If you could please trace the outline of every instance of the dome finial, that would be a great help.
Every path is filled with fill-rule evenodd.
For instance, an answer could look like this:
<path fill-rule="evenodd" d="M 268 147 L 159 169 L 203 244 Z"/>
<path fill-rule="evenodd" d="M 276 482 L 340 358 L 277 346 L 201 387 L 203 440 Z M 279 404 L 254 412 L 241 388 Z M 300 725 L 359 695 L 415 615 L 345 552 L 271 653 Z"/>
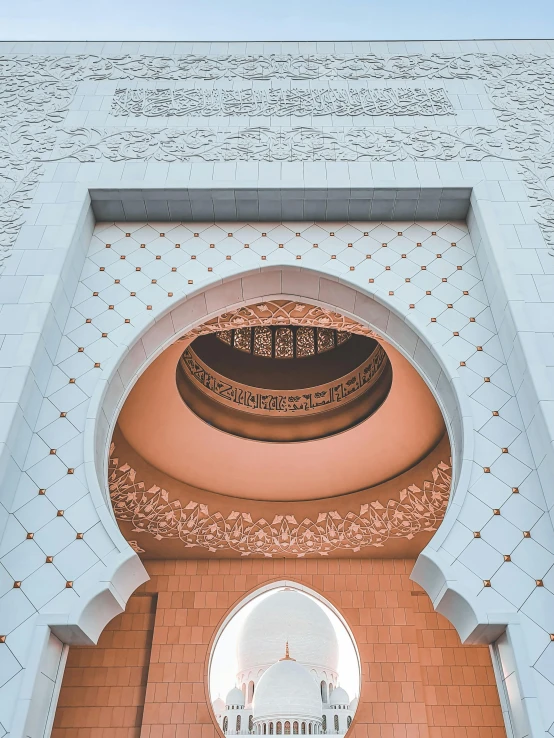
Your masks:
<path fill-rule="evenodd" d="M 288 641 L 286 642 L 285 655 L 280 661 L 288 660 L 295 661 L 295 659 L 291 657 L 290 656 L 289 649 L 289 645 Z"/>

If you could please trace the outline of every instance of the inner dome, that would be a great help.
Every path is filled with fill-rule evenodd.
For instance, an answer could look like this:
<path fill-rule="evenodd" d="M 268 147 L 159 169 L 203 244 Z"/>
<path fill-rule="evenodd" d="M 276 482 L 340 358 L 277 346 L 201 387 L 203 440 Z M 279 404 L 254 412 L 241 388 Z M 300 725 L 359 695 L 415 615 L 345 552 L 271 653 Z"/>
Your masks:
<path fill-rule="evenodd" d="M 199 336 L 184 350 L 177 367 L 176 381 L 182 399 L 195 414 L 209 424 L 225 432 L 259 441 L 294 442 L 316 439 L 346 430 L 375 412 L 385 399 L 392 383 L 392 370 L 386 352 L 374 338 L 318 327 L 272 325 L 226 331 Z"/>
<path fill-rule="evenodd" d="M 407 360 L 385 338 L 352 319 L 321 307 L 288 300 L 277 300 L 234 308 L 194 328 L 160 354 L 136 382 L 120 413 L 114 435 L 113 467 L 129 468 L 146 489 L 162 489 L 174 505 L 202 504 L 231 516 L 238 510 L 238 499 L 250 501 L 248 514 L 266 520 L 283 514 L 282 502 L 287 502 L 287 514 L 316 520 L 322 508 L 312 509 L 307 502 L 332 498 L 336 510 L 357 507 L 360 502 L 382 504 L 408 486 L 433 480 L 437 464 L 449 463 L 450 451 L 442 414 L 426 384 Z M 367 365 L 374 357 L 381 371 L 367 393 L 363 382 L 355 399 L 338 405 L 338 410 L 320 411 L 316 405 L 294 419 L 288 430 L 315 430 L 313 438 L 260 440 L 245 433 L 245 416 L 253 429 L 261 417 L 264 432 L 280 427 L 279 405 L 234 409 L 231 404 L 247 393 L 225 393 L 237 376 L 258 383 L 257 357 L 267 369 L 274 363 L 277 371 L 263 371 L 264 384 L 289 384 L 289 388 L 260 390 L 262 394 L 288 393 L 300 397 L 307 394 L 305 384 L 316 383 L 304 367 L 315 366 L 311 375 L 321 381 Z M 295 325 L 327 328 L 352 334 L 348 341 L 321 355 L 299 359 L 275 360 L 245 354 L 219 340 L 216 335 L 222 331 L 262 325 Z M 184 352 L 198 348 L 200 356 L 226 373 L 204 384 L 217 399 L 204 394 L 190 379 L 179 381 Z M 192 388 L 204 406 L 193 407 L 189 397 L 183 400 L 183 384 L 188 392 Z M 208 376 L 217 372 L 207 364 L 198 374 Z M 338 381 L 316 385 L 314 396 L 322 386 L 334 389 Z M 361 409 L 367 414 L 353 419 L 347 414 Z M 298 374 L 277 369 L 296 365 Z M 217 422 L 211 422 L 207 412 L 218 412 Z M 346 423 L 343 430 L 332 428 L 333 422 Z M 230 427 L 239 418 L 242 428 Z M 228 363 L 220 359 L 227 351 Z M 252 393 L 253 383 L 245 388 Z"/>

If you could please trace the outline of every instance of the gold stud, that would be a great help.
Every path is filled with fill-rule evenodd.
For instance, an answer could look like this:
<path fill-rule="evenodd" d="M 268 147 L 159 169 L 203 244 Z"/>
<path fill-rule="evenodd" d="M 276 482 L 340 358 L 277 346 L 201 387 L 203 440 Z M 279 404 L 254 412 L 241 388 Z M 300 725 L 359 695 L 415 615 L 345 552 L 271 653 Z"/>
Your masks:
<path fill-rule="evenodd" d="M 278 244 L 278 248 L 284 248 L 284 244 Z"/>
<path fill-rule="evenodd" d="M 130 233 L 126 233 L 125 235 L 126 237 L 130 237 L 132 235 Z"/>
<path fill-rule="evenodd" d="M 137 267 L 136 266 L 135 271 L 139 272 L 141 271 L 141 267 Z"/>
<path fill-rule="evenodd" d="M 410 304 L 409 307 L 411 309 L 415 309 L 415 304 Z"/>
<path fill-rule="evenodd" d="M 107 248 L 111 248 L 111 244 L 106 244 L 105 248 L 106 247 Z"/>
<path fill-rule="evenodd" d="M 267 258 L 264 254 L 261 258 L 262 260 L 266 260 Z"/>
<path fill-rule="evenodd" d="M 21 581 L 14 581 L 13 588 L 20 588 L 21 586 Z"/>
<path fill-rule="evenodd" d="M 531 536 L 531 535 L 530 531 L 523 531 L 523 537 L 526 538 L 530 538 Z"/>
<path fill-rule="evenodd" d="M 114 282 L 116 284 L 120 284 L 120 279 L 115 279 Z"/>
<path fill-rule="evenodd" d="M 348 247 L 350 248 L 354 246 L 353 245 L 352 243 L 348 243 L 347 246 Z"/>
<path fill-rule="evenodd" d="M 181 248 L 181 244 L 180 243 L 176 243 L 175 246 L 175 248 Z"/>
<path fill-rule="evenodd" d="M 332 237 L 336 235 L 335 234 L 334 232 L 330 232 L 330 236 Z"/>
<path fill-rule="evenodd" d="M 50 449 L 50 455 L 56 455 L 57 452 L 56 449 Z"/>
<path fill-rule="evenodd" d="M 477 346 L 476 349 L 478 351 L 483 351 L 483 350 L 482 346 Z"/>
<path fill-rule="evenodd" d="M 108 308 L 109 310 L 113 310 L 114 309 L 114 305 L 109 305 Z"/>
<path fill-rule="evenodd" d="M 543 581 L 544 580 L 538 579 L 534 581 L 536 581 L 536 586 L 538 587 L 542 587 L 544 586 Z"/>
<path fill-rule="evenodd" d="M 174 272 L 178 271 L 177 270 L 177 269 L 176 267 L 172 267 L 171 271 Z"/>
<path fill-rule="evenodd" d="M 75 378 L 70 378 L 69 381 L 70 384 L 75 384 L 76 381 Z"/>
<path fill-rule="evenodd" d="M 398 236 L 402 236 L 402 232 L 397 232 Z"/>
<path fill-rule="evenodd" d="M 370 283 L 374 283 L 374 279 L 373 278 L 369 278 L 368 282 Z"/>
<path fill-rule="evenodd" d="M 511 560 L 511 556 L 509 554 L 505 554 L 507 555 L 504 555 L 504 561 L 506 562 L 510 562 Z"/>
<path fill-rule="evenodd" d="M 27 539 L 30 540 L 34 538 L 34 533 L 30 532 L 28 532 L 26 536 Z"/>
<path fill-rule="evenodd" d="M 194 237 L 199 237 L 199 233 L 194 233 L 194 235 L 193 233 Z"/>
<path fill-rule="evenodd" d="M 262 237 L 266 237 L 267 235 L 264 231 L 262 234 Z"/>
<path fill-rule="evenodd" d="M 67 474 L 69 475 L 73 475 L 74 473 L 74 468 L 68 468 L 67 470 Z"/>
<path fill-rule="evenodd" d="M 173 296 L 173 292 L 168 292 L 168 297 L 172 297 Z"/>
<path fill-rule="evenodd" d="M 99 362 L 95 362 L 94 367 L 95 368 L 100 368 L 100 366 L 101 366 Z"/>
<path fill-rule="evenodd" d="M 298 233 L 295 233 L 296 237 L 300 237 L 300 233 L 296 232 Z"/>
<path fill-rule="evenodd" d="M 104 338 L 108 337 L 108 333 L 106 332 L 104 332 L 100 335 Z"/>
<path fill-rule="evenodd" d="M 143 249 L 147 248 L 146 247 L 146 245 L 144 244 L 140 244 L 140 248 Z"/>
<path fill-rule="evenodd" d="M 481 533 L 479 531 L 475 531 L 473 534 L 474 538 L 479 538 L 481 537 Z"/>
<path fill-rule="evenodd" d="M 53 556 L 46 556 L 45 564 L 46 563 L 53 563 Z"/>
<path fill-rule="evenodd" d="M 442 258 L 442 255 L 440 254 L 436 254 L 436 258 L 438 259 Z"/>
<path fill-rule="evenodd" d="M 38 494 L 41 495 L 45 495 L 46 493 L 46 489 L 42 488 L 38 490 Z"/>
<path fill-rule="evenodd" d="M 493 514 L 495 515 L 499 515 L 501 514 L 500 509 L 493 509 Z"/>
<path fill-rule="evenodd" d="M 458 246 L 457 245 L 456 242 L 451 242 L 451 246 L 454 247 Z"/>
<path fill-rule="evenodd" d="M 125 255 L 121 255 L 120 258 L 120 260 L 125 260 L 126 258 L 126 256 Z"/>
<path fill-rule="evenodd" d="M 426 270 L 426 266 L 421 266 L 421 270 Z"/>
<path fill-rule="evenodd" d="M 249 244 L 244 244 L 244 248 L 249 248 Z"/>
<path fill-rule="evenodd" d="M 458 331 L 454 331 L 453 334 L 453 336 L 457 337 L 458 335 L 459 337 L 459 333 Z"/>
<path fill-rule="evenodd" d="M 508 448 L 502 448 L 502 453 L 506 453 L 505 454 L 509 453 L 509 452 Z"/>
<path fill-rule="evenodd" d="M 105 267 L 100 267 L 99 270 L 100 271 L 102 272 L 105 271 Z"/>
<path fill-rule="evenodd" d="M 512 493 L 517 494 L 519 493 L 519 488 L 517 487 L 513 487 L 512 489 Z"/>
<path fill-rule="evenodd" d="M 362 235 L 367 236 L 369 235 L 369 232 L 363 232 L 365 233 Z"/>
<path fill-rule="evenodd" d="M 490 580 L 483 580 L 483 583 L 484 587 L 491 587 L 491 583 Z"/>
<path fill-rule="evenodd" d="M 73 581 L 66 581 L 66 588 L 73 588 Z"/>
<path fill-rule="evenodd" d="M 438 320 L 434 317 L 432 317 L 431 319 L 431 323 L 432 322 L 436 323 L 437 321 Z"/>
<path fill-rule="evenodd" d="M 93 292 L 93 296 L 97 296 L 100 294 L 97 292 Z"/>
<path fill-rule="evenodd" d="M 160 235 L 159 233 L 160 237 L 165 237 L 165 233 L 160 233 Z"/>
<path fill-rule="evenodd" d="M 0 643 L 5 643 L 6 641 L 6 636 L 4 635 L 0 635 Z"/>
<path fill-rule="evenodd" d="M 394 291 L 389 291 L 389 296 L 393 296 L 394 295 Z"/>
<path fill-rule="evenodd" d="M 391 269 L 391 267 L 390 266 L 386 266 L 385 269 L 385 270 L 390 271 Z"/>
<path fill-rule="evenodd" d="M 422 245 L 422 243 L 421 242 L 417 242 L 416 245 L 417 247 L 421 247 Z"/>
<path fill-rule="evenodd" d="M 87 325 L 88 324 L 92 323 L 92 319 L 91 318 L 87 318 L 86 321 Z"/>
<path fill-rule="evenodd" d="M 318 244 L 316 243 L 314 243 L 313 246 L 313 248 L 318 248 Z"/>
<path fill-rule="evenodd" d="M 484 467 L 483 469 L 484 473 L 490 473 L 490 467 Z"/>
<path fill-rule="evenodd" d="M 76 535 L 76 539 L 79 540 L 83 539 L 84 535 L 83 533 L 77 533 Z"/>
<path fill-rule="evenodd" d="M 488 377 L 484 377 L 484 382 L 486 383 L 490 383 L 490 378 Z"/>
<path fill-rule="evenodd" d="M 426 293 L 427 296 L 431 295 L 431 291 L 429 290 L 427 290 Z"/>
<path fill-rule="evenodd" d="M 128 318 L 126 318 L 125 321 L 126 324 L 129 324 L 130 323 L 130 319 Z"/>
<path fill-rule="evenodd" d="M 409 278 L 405 278 L 405 282 L 408 283 L 412 280 Z"/>
<path fill-rule="evenodd" d="M 231 260 L 231 256 L 230 255 L 226 255 L 226 260 Z"/>
<path fill-rule="evenodd" d="M 197 256 L 196 258 L 196 255 L 191 255 L 191 257 L 190 257 L 192 260 L 196 260 Z"/>
<path fill-rule="evenodd" d="M 492 411 L 492 415 L 496 417 L 497 416 L 499 416 L 499 412 L 497 411 Z"/>
<path fill-rule="evenodd" d="M 431 234 L 432 236 L 436 236 L 437 234 L 438 233 L 433 231 Z"/>
<path fill-rule="evenodd" d="M 461 367 L 465 367 L 466 366 L 466 362 L 464 361 L 460 361 L 460 365 Z"/>
<path fill-rule="evenodd" d="M 189 279 L 188 282 L 189 285 L 192 285 L 193 284 L 193 280 Z"/>
<path fill-rule="evenodd" d="M 443 284 L 445 282 L 447 282 L 447 278 L 444 278 L 443 276 L 442 280 Z"/>
<path fill-rule="evenodd" d="M 156 284 L 157 283 L 157 279 L 152 279 L 151 282 L 152 284 Z"/>
<path fill-rule="evenodd" d="M 147 305 L 146 308 L 148 310 L 152 310 L 152 305 Z"/>
<path fill-rule="evenodd" d="M 161 260 L 161 255 L 156 255 L 155 259 L 157 260 Z"/>
<path fill-rule="evenodd" d="M 58 510 L 57 513 L 57 517 L 63 517 L 64 515 L 64 510 Z"/>

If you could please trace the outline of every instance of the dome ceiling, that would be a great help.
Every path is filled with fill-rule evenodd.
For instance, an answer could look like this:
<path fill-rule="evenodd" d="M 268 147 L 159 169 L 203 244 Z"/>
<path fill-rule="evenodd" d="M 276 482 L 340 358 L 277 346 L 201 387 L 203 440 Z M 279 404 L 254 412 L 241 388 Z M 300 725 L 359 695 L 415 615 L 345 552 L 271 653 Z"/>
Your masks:
<path fill-rule="evenodd" d="M 332 553 L 343 554 L 380 545 L 404 554 L 417 533 L 419 551 L 443 517 L 448 497 L 450 451 L 440 410 L 420 376 L 397 351 L 369 329 L 345 317 L 316 306 L 282 301 L 243 308 L 208 321 L 165 350 L 140 377 L 121 411 L 114 437 L 110 487 L 117 519 L 131 539 L 133 531 L 148 530 L 160 543 L 155 553 L 149 545 L 148 555 L 180 556 L 197 547 L 224 555 Z M 283 360 L 241 351 L 211 334 L 257 326 L 319 327 L 351 335 L 325 352 Z M 201 383 L 183 368 L 186 356 L 203 365 L 204 378 Z M 305 400 L 307 396 L 340 397 L 331 411 Z M 360 380 L 364 368 L 373 362 L 375 382 Z M 258 396 L 280 396 L 279 402 L 261 403 Z M 282 435 L 266 435 L 273 422 Z M 191 399 L 190 386 L 202 402 Z M 183 380 L 189 383 L 189 394 L 183 391 Z M 350 394 L 342 389 L 346 376 Z M 282 433 L 283 414 L 289 424 Z M 266 437 L 254 435 L 261 426 Z"/>

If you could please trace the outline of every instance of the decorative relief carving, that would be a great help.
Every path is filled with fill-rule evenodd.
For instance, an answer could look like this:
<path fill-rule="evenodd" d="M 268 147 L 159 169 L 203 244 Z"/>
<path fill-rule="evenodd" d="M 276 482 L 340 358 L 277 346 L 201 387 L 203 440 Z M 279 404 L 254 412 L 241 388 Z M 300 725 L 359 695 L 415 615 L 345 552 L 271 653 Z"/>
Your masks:
<path fill-rule="evenodd" d="M 305 305 L 296 301 L 276 300 L 249 306 L 244 306 L 222 314 L 193 329 L 180 339 L 190 341 L 198 336 L 246 327 L 259 326 L 290 325 L 332 328 L 340 332 L 348 332 L 382 341 L 380 336 L 370 329 L 343 315 L 319 306 Z"/>
<path fill-rule="evenodd" d="M 213 89 L 117 89 L 112 101 L 111 114 L 117 116 L 135 115 L 148 117 L 167 116 L 234 116 L 295 117 L 336 115 L 341 116 L 419 115 L 424 116 L 451 115 L 455 112 L 444 88 L 424 89 L 420 88 L 372 89 L 367 88 L 337 89 L 294 89 L 280 88 L 231 90 Z"/>
<path fill-rule="evenodd" d="M 210 398 L 231 408 L 263 416 L 280 417 L 293 417 L 327 411 L 343 406 L 363 394 L 378 380 L 387 364 L 387 355 L 379 344 L 362 365 L 345 376 L 326 384 L 300 390 L 256 390 L 252 387 L 228 379 L 207 366 L 189 346 L 185 350 L 180 360 L 181 366 L 186 375 L 192 379 L 197 387 Z"/>
<path fill-rule="evenodd" d="M 32 197 L 32 184 L 40 175 L 39 163 L 72 159 L 87 162 L 103 158 L 112 161 L 138 160 L 189 161 L 243 160 L 324 161 L 478 160 L 488 158 L 518 162 L 529 168 L 524 175 L 532 198 L 539 210 L 538 222 L 547 242 L 551 244 L 554 231 L 551 190 L 545 171 L 554 167 L 554 56 L 535 54 L 470 53 L 466 54 L 420 54 L 380 57 L 373 54 L 261 55 L 208 56 L 202 55 L 167 56 L 17 55 L 0 57 L 0 159 L 2 168 L 0 237 L 4 259 L 17 236 L 24 209 Z M 81 80 L 212 80 L 235 77 L 246 80 L 314 80 L 318 79 L 369 80 L 436 80 L 440 79 L 481 80 L 500 125 L 496 127 L 469 126 L 450 128 L 386 128 L 210 129 L 129 129 L 63 128 L 62 122 Z"/>
<path fill-rule="evenodd" d="M 57 149 L 49 159 L 74 158 L 84 163 L 104 158 L 114 162 L 127 160 L 190 161 L 363 161 L 452 160 L 457 158 L 476 161 L 490 156 L 512 159 L 499 128 L 472 127 L 467 126 L 441 129 L 354 127 L 320 128 L 307 127 L 289 128 L 228 128 L 104 129 L 60 129 Z"/>
<path fill-rule="evenodd" d="M 451 466 L 442 462 L 432 471 L 432 481 L 426 481 L 422 488 L 414 485 L 400 491 L 397 499 L 390 499 L 385 506 L 378 501 L 362 505 L 359 512 L 349 512 L 344 516 L 333 510 L 320 513 L 315 521 L 307 518 L 300 522 L 291 514 L 284 512 L 275 516 L 271 522 L 264 519 L 254 520 L 249 512 L 233 512 L 226 516 L 209 510 L 208 506 L 191 501 L 184 506 L 180 500 L 171 500 L 168 492 L 155 485 L 146 490 L 133 468 L 114 457 L 115 448 L 112 444 L 109 463 L 109 489 L 116 519 L 132 524 L 134 532 L 151 534 L 156 540 L 179 539 L 187 548 L 200 547 L 213 552 L 232 550 L 244 556 L 259 554 L 268 557 L 276 555 L 289 555 L 303 557 L 308 554 L 326 555 L 339 550 L 357 552 L 368 546 L 383 547 L 388 540 L 402 538 L 411 539 L 419 532 L 436 530 L 444 517 L 451 488 Z"/>

